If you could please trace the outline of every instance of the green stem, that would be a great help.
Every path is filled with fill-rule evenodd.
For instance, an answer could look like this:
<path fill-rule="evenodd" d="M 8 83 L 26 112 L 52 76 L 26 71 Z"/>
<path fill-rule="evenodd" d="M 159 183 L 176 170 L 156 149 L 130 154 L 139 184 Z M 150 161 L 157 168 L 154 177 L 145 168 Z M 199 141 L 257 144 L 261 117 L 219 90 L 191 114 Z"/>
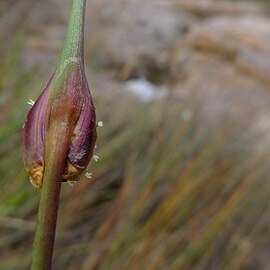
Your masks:
<path fill-rule="evenodd" d="M 62 177 L 66 161 L 68 145 L 70 141 L 68 137 L 64 138 L 59 135 L 57 139 L 55 135 L 49 136 L 54 133 L 52 129 L 46 140 L 53 142 L 51 145 L 46 147 L 46 153 L 45 162 L 46 162 L 41 194 L 38 216 L 37 226 L 34 241 L 32 260 L 32 270 L 47 270 L 51 269 L 51 265 L 54 243 L 58 209 Z M 58 130 L 57 134 L 62 134 Z"/>
<path fill-rule="evenodd" d="M 78 58 L 83 64 L 83 50 L 84 26 L 85 12 L 86 0 L 73 0 L 73 2 L 72 11 L 70 16 L 68 30 L 66 36 L 63 50 L 61 56 L 59 64 L 60 67 L 67 59 L 74 58 Z"/>

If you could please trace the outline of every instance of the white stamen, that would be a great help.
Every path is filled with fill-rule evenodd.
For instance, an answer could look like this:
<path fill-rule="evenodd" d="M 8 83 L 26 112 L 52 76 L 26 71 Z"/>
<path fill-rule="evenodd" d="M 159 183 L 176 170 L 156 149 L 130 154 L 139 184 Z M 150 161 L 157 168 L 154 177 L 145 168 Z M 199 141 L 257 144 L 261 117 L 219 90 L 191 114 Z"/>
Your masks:
<path fill-rule="evenodd" d="M 93 158 L 95 162 L 98 162 L 99 158 L 99 156 L 95 155 L 93 155 Z"/>
<path fill-rule="evenodd" d="M 101 121 L 100 120 L 97 124 L 98 127 L 103 127 L 103 122 Z"/>
<path fill-rule="evenodd" d="M 76 182 L 77 181 L 67 181 L 67 184 L 70 186 L 74 187 Z"/>
<path fill-rule="evenodd" d="M 97 146 L 96 144 L 94 148 L 95 148 L 96 150 Z"/>
<path fill-rule="evenodd" d="M 34 102 L 32 99 L 28 99 L 30 100 L 26 103 L 32 106 L 35 104 L 35 100 Z"/>
<path fill-rule="evenodd" d="M 92 173 L 90 172 L 85 172 L 85 176 L 90 179 L 92 178 Z"/>

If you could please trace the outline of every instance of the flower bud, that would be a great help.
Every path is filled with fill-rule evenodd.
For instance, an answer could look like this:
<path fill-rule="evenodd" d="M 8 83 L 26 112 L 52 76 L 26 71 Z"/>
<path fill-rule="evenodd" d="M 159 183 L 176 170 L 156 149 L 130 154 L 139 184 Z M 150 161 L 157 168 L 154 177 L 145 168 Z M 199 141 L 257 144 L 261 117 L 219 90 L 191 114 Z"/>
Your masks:
<path fill-rule="evenodd" d="M 83 14 L 84 6 L 78 4 L 79 2 L 74 1 L 74 11 L 71 17 L 71 21 L 67 35 L 63 52 L 58 67 L 41 94 L 29 112 L 23 130 L 23 157 L 24 163 L 30 177 L 31 183 L 36 187 L 40 188 L 42 185 L 44 170 L 47 163 L 45 151 L 54 151 L 54 136 L 58 138 L 68 138 L 68 145 L 63 143 L 63 148 L 68 148 L 61 152 L 66 153 L 64 169 L 61 180 L 64 182 L 78 180 L 80 175 L 85 171 L 93 153 L 96 139 L 96 123 L 95 110 L 84 70 L 83 55 Z M 51 131 L 54 135 L 48 135 Z"/>

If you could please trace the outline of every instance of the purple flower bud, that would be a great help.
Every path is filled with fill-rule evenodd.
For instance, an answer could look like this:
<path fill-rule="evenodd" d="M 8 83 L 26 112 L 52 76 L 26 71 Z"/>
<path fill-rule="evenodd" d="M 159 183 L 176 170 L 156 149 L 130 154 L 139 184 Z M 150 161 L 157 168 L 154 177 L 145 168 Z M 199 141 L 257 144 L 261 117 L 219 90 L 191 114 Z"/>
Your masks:
<path fill-rule="evenodd" d="M 88 164 L 93 153 L 96 139 L 96 125 L 95 110 L 87 81 L 83 69 L 79 63 L 70 63 L 73 67 L 69 78 L 65 86 L 65 91 L 61 91 L 56 96 L 52 98 L 52 88 L 55 77 L 55 75 L 52 76 L 44 90 L 29 112 L 24 126 L 23 135 L 23 157 L 25 166 L 29 174 L 31 183 L 36 187 L 41 187 L 44 169 L 46 132 L 50 123 L 50 117 L 55 117 L 52 113 L 52 105 L 58 108 L 60 115 L 59 119 L 61 120 L 61 115 L 65 115 L 68 111 L 72 111 L 72 117 L 70 125 L 73 125 L 69 149 L 62 181 L 73 181 L 78 180 L 79 176 L 84 172 Z M 63 129 L 59 129 L 59 133 Z M 58 125 L 61 125 L 60 120 Z M 62 98 L 61 93 L 64 95 Z"/>

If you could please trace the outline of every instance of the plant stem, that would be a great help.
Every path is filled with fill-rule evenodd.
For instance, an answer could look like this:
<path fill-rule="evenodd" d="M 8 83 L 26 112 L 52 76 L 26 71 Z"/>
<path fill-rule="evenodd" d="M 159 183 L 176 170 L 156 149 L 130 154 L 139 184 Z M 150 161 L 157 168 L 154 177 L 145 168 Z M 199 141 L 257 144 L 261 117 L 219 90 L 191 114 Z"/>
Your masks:
<path fill-rule="evenodd" d="M 73 0 L 73 4 L 69 22 L 68 30 L 66 35 L 64 47 L 61 56 L 59 64 L 60 67 L 67 59 L 74 57 L 72 58 L 79 58 L 82 63 L 83 63 L 83 50 L 84 28 L 85 12 L 86 0 Z"/>
<path fill-rule="evenodd" d="M 51 269 L 52 256 L 53 252 L 55 234 L 60 193 L 62 177 L 66 161 L 68 145 L 69 143 L 68 136 L 56 138 L 52 133 L 54 129 L 52 129 L 48 136 L 49 141 L 54 142 L 50 145 L 47 143 L 45 159 L 46 163 L 42 187 L 38 216 L 37 226 L 34 241 L 34 245 L 32 259 L 32 270 L 47 270 Z"/>

